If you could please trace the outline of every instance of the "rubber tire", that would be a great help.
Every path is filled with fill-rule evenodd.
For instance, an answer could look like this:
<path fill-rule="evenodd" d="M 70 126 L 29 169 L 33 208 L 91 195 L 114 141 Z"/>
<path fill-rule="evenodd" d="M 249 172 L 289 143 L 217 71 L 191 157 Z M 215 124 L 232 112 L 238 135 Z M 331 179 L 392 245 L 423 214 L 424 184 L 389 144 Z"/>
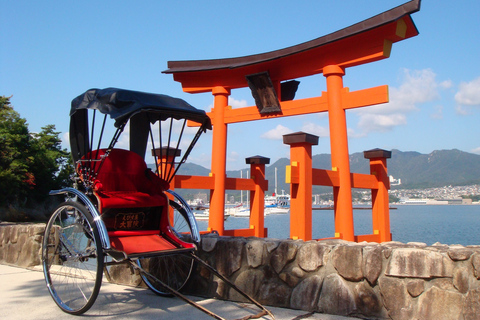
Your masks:
<path fill-rule="evenodd" d="M 86 207 L 76 201 L 68 201 L 59 205 L 53 213 L 46 226 L 42 248 L 42 261 L 45 279 L 49 292 L 56 303 L 64 312 L 75 315 L 79 315 L 89 310 L 97 298 L 102 282 L 104 262 L 104 257 L 100 237 L 92 216 Z"/>

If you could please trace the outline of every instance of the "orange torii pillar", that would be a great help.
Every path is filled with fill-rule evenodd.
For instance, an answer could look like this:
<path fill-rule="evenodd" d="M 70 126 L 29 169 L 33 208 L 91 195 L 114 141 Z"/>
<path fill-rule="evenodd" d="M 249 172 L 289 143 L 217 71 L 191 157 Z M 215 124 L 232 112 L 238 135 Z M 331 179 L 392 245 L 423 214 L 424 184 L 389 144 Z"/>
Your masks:
<path fill-rule="evenodd" d="M 323 74 L 326 78 L 327 86 L 327 94 L 329 118 L 331 154 L 332 170 L 339 172 L 339 186 L 334 188 L 334 203 L 335 225 L 335 237 L 350 241 L 354 241 L 355 237 L 354 234 L 353 213 L 351 184 L 347 129 L 345 109 L 343 107 L 342 97 L 343 91 L 343 77 L 345 73 L 344 69 L 336 65 L 329 65 L 323 69 Z"/>
<path fill-rule="evenodd" d="M 283 136 L 283 143 L 290 145 L 290 168 L 287 168 L 287 174 L 292 175 L 286 177 L 286 181 L 291 182 L 290 219 L 290 238 L 295 240 L 300 239 L 307 241 L 312 239 L 312 149 L 312 145 L 318 145 L 318 136 L 313 135 L 301 132 L 289 134 Z M 292 174 L 292 171 L 295 171 L 299 174 Z M 298 177 L 295 181 L 293 176 Z"/>
<path fill-rule="evenodd" d="M 228 98 L 230 94 L 230 90 L 220 86 L 218 86 L 213 88 L 212 93 L 214 96 L 214 106 L 212 111 L 214 114 L 212 125 L 213 125 L 211 172 L 214 178 L 215 189 L 211 190 L 210 201 L 210 213 L 208 231 L 216 231 L 220 235 L 224 235 L 224 219 L 225 197 L 226 169 L 227 132 L 227 125 L 224 120 L 225 110 L 228 106 Z"/>
<path fill-rule="evenodd" d="M 250 229 L 254 229 L 254 233 L 253 236 L 258 237 L 267 237 L 267 231 L 264 227 L 265 189 L 266 191 L 268 188 L 268 182 L 265 178 L 265 165 L 270 163 L 270 158 L 262 157 L 257 155 L 257 156 L 246 158 L 246 164 L 250 164 L 251 171 L 250 178 L 255 181 L 255 190 L 250 192 L 250 213 Z"/>
<path fill-rule="evenodd" d="M 379 242 L 385 242 L 393 240 L 390 230 L 389 205 L 389 196 L 388 191 L 390 188 L 390 183 L 387 171 L 387 159 L 391 157 L 391 151 L 388 151 L 380 149 L 374 149 L 364 152 L 364 157 L 370 160 L 370 173 L 376 177 L 378 182 L 378 189 L 372 189 L 372 219 L 373 233 L 379 235 Z"/>

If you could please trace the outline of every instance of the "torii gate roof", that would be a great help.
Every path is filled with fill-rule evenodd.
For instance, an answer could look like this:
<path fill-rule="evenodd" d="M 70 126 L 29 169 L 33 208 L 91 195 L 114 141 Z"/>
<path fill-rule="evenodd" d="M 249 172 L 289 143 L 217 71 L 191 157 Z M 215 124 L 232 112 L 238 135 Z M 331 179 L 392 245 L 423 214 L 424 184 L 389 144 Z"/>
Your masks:
<path fill-rule="evenodd" d="M 418 35 L 418 31 L 410 15 L 420 10 L 420 0 L 413 0 L 346 28 L 301 44 L 270 52 L 240 57 L 223 59 L 176 61 L 168 61 L 168 69 L 162 73 L 173 74 L 175 80 L 181 82 L 184 91 L 192 93 L 211 91 L 213 87 L 220 86 L 231 89 L 249 86 L 244 76 L 261 72 L 268 71 L 272 81 L 283 81 L 321 73 L 324 67 L 328 65 L 336 65 L 345 68 L 383 59 L 388 58 L 393 43 Z"/>

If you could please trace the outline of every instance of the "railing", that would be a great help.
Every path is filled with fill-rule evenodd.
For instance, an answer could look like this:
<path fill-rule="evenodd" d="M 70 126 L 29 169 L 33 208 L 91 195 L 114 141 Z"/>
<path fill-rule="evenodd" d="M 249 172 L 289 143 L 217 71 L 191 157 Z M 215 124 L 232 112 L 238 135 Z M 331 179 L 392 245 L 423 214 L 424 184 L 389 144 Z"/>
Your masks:
<path fill-rule="evenodd" d="M 312 191 L 312 185 L 333 187 L 334 194 L 335 238 L 340 239 L 354 239 L 354 241 L 384 242 L 392 239 L 390 231 L 388 190 L 390 186 L 387 171 L 386 159 L 391 157 L 391 151 L 375 149 L 364 152 L 364 157 L 370 160 L 370 174 L 350 173 L 351 188 L 372 189 L 372 234 L 364 235 L 354 235 L 351 230 L 354 230 L 353 217 L 338 210 L 338 196 L 341 187 L 338 169 L 326 170 L 312 168 L 312 145 L 318 144 L 318 137 L 310 134 L 299 132 L 284 136 L 284 143 L 290 145 L 290 164 L 286 170 L 286 181 L 291 184 L 290 220 L 290 238 L 295 239 L 302 239 L 306 241 L 312 239 Z M 351 212 L 353 203 L 343 205 L 350 205 Z"/>
<path fill-rule="evenodd" d="M 307 133 L 299 132 L 291 134 L 284 135 L 284 143 L 290 145 L 290 165 L 286 167 L 286 182 L 291 185 L 290 216 L 290 239 L 296 239 L 311 240 L 313 227 L 312 222 L 312 185 L 332 187 L 334 195 L 335 239 L 352 239 L 356 241 L 382 242 L 391 241 L 388 190 L 390 188 L 386 160 L 392 156 L 390 151 L 375 149 L 364 152 L 364 157 L 370 160 L 370 174 L 349 173 L 351 188 L 370 189 L 372 193 L 372 234 L 358 235 L 353 234 L 354 227 L 353 214 L 347 214 L 352 211 L 353 203 L 343 204 L 343 208 L 350 206 L 349 211 L 344 212 L 339 209 L 338 202 L 341 185 L 339 168 L 328 170 L 312 168 L 312 146 L 318 144 L 318 137 Z M 228 236 L 257 237 L 268 237 L 268 231 L 264 226 L 264 202 L 265 192 L 268 188 L 268 182 L 265 178 L 265 165 L 270 163 L 270 158 L 255 156 L 246 159 L 246 164 L 250 164 L 251 178 L 231 178 L 225 177 L 225 190 L 245 190 L 250 192 L 250 209 L 249 228 L 224 230 L 224 212 L 210 211 L 208 231 Z M 215 192 L 215 176 L 211 173 L 210 176 L 196 176 L 176 175 L 171 183 L 171 189 L 203 189 L 210 190 L 211 194 Z"/>
<path fill-rule="evenodd" d="M 207 231 L 212 232 L 216 232 L 221 235 L 248 237 L 252 236 L 259 237 L 267 237 L 268 232 L 264 225 L 264 205 L 265 191 L 268 190 L 268 182 L 265 178 L 265 165 L 270 163 L 270 158 L 258 156 L 246 158 L 246 164 L 250 164 L 250 178 L 225 178 L 225 190 L 242 190 L 250 192 L 250 209 L 249 228 L 226 230 L 224 228 L 224 212 L 220 212 L 210 211 L 209 218 L 209 225 Z M 176 175 L 171 183 L 171 188 L 175 189 L 179 188 L 184 189 L 203 189 L 210 190 L 211 193 L 215 192 L 215 178 L 212 173 L 208 176 L 198 176 Z"/>

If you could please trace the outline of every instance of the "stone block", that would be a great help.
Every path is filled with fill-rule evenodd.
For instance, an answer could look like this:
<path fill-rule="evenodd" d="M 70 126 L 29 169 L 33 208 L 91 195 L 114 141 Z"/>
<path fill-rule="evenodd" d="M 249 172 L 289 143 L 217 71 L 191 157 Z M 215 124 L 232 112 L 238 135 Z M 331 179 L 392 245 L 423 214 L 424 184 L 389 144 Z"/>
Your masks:
<path fill-rule="evenodd" d="M 324 256 L 325 252 L 329 250 L 329 248 L 315 241 L 309 241 L 300 247 L 297 257 L 297 261 L 300 267 L 304 270 L 308 272 L 315 271 L 318 267 L 323 266 L 324 262 Z"/>
<path fill-rule="evenodd" d="M 280 243 L 280 244 L 272 253 L 270 262 L 272 266 L 276 273 L 280 273 L 283 269 L 285 265 L 294 259 L 296 255 L 298 246 L 296 242 L 287 241 Z"/>
<path fill-rule="evenodd" d="M 463 267 L 459 267 L 455 269 L 453 273 L 453 285 L 460 293 L 464 294 L 468 292 L 469 288 L 469 273 L 467 268 Z"/>
<path fill-rule="evenodd" d="M 479 252 L 475 252 L 471 257 L 471 262 L 474 269 L 474 274 L 476 277 L 476 278 L 480 280 L 480 254 Z"/>
<path fill-rule="evenodd" d="M 382 276 L 379 280 L 379 285 L 382 297 L 383 297 L 383 303 L 388 312 L 388 316 L 392 319 L 406 319 L 404 320 L 416 319 L 412 317 L 414 312 L 413 307 L 412 309 L 411 299 L 407 291 L 406 286 L 403 279 L 393 278 Z"/>
<path fill-rule="evenodd" d="M 346 245 L 342 246 L 338 246 L 333 250 L 331 255 L 333 264 L 338 273 L 344 278 L 351 281 L 359 281 L 363 279 L 363 247 L 356 245 Z"/>
<path fill-rule="evenodd" d="M 323 313 L 348 316 L 356 309 L 355 296 L 345 280 L 337 274 L 330 274 L 325 278 L 319 300 L 318 305 L 319 311 Z"/>
<path fill-rule="evenodd" d="M 211 252 L 214 250 L 218 240 L 218 237 L 203 237 L 201 241 L 202 250 L 206 252 Z"/>
<path fill-rule="evenodd" d="M 247 294 L 254 298 L 258 297 L 261 286 L 265 278 L 265 274 L 262 269 L 247 269 L 240 272 L 238 276 L 234 281 L 234 283 L 239 289 L 243 291 Z M 232 288 L 230 288 L 229 294 L 229 298 L 233 300 L 238 301 L 249 302 L 245 298 Z"/>
<path fill-rule="evenodd" d="M 354 289 L 355 305 L 359 313 L 364 315 L 371 316 L 380 316 L 382 311 L 382 302 L 379 296 L 375 291 L 369 284 L 368 282 L 361 282 L 356 285 Z"/>
<path fill-rule="evenodd" d="M 423 278 L 446 277 L 453 277 L 453 264 L 452 260 L 438 252 L 414 248 L 398 248 L 393 250 L 392 255 L 387 265 L 385 274 L 389 276 L 400 277 Z"/>
<path fill-rule="evenodd" d="M 313 276 L 306 278 L 301 282 L 293 289 L 290 301 L 290 307 L 296 309 L 300 309 L 310 311 L 314 311 L 316 308 L 316 303 L 318 299 L 321 289 L 322 289 L 323 277 L 317 275 L 313 275 Z"/>
<path fill-rule="evenodd" d="M 412 279 L 414 280 L 409 280 L 406 285 L 407 290 L 411 297 L 416 297 L 423 293 L 425 289 L 425 281 L 420 279 Z"/>
<path fill-rule="evenodd" d="M 468 260 L 473 253 L 473 250 L 466 248 L 449 248 L 447 252 L 450 258 L 454 261 L 461 261 Z"/>
<path fill-rule="evenodd" d="M 467 295 L 466 296 L 463 306 L 463 311 L 464 319 L 467 320 L 478 320 L 480 315 L 480 288 L 477 289 L 469 291 Z"/>
<path fill-rule="evenodd" d="M 19 242 L 17 243 L 17 247 L 20 247 L 19 254 L 17 262 L 17 265 L 21 267 L 32 267 L 41 264 L 41 257 L 38 252 L 41 252 L 41 243 L 36 241 L 32 241 L 34 237 L 29 238 L 27 233 L 22 233 L 19 238 Z"/>
<path fill-rule="evenodd" d="M 253 268 L 255 268 L 263 264 L 264 258 L 264 241 L 262 240 L 251 240 L 247 242 L 246 247 L 246 252 L 248 265 Z"/>
<path fill-rule="evenodd" d="M 259 295 L 258 300 L 260 303 L 278 306 L 281 307 L 290 307 L 290 298 L 292 293 L 292 289 L 279 281 L 269 281 L 271 282 L 263 283 L 259 291 Z"/>
<path fill-rule="evenodd" d="M 245 239 L 241 238 L 226 238 L 218 241 L 216 247 L 217 247 L 215 257 L 215 265 L 218 271 L 222 274 L 228 277 L 241 268 L 243 254 L 243 250 L 245 243 Z"/>
<path fill-rule="evenodd" d="M 424 319 L 447 320 L 463 319 L 462 309 L 465 299 L 462 294 L 456 292 L 443 290 L 436 287 L 433 287 L 429 289 L 419 297 L 417 319 Z"/>
<path fill-rule="evenodd" d="M 371 285 L 375 285 L 376 282 L 382 271 L 383 260 L 382 255 L 382 248 L 379 246 L 369 246 L 363 248 L 363 275 Z"/>

